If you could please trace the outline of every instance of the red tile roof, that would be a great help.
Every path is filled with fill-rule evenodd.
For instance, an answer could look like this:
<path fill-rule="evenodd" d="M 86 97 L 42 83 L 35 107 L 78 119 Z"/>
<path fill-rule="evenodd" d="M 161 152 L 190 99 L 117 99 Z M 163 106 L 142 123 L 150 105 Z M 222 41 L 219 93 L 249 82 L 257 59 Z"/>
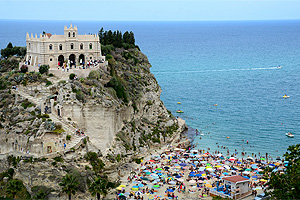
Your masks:
<path fill-rule="evenodd" d="M 241 182 L 250 181 L 249 179 L 245 178 L 244 178 L 241 176 L 232 176 L 228 177 L 225 177 L 221 179 L 226 180 L 228 180 L 226 181 L 237 183 L 237 182 Z"/>
<path fill-rule="evenodd" d="M 49 38 L 53 35 L 50 33 L 46 33 L 46 34 L 48 37 Z"/>

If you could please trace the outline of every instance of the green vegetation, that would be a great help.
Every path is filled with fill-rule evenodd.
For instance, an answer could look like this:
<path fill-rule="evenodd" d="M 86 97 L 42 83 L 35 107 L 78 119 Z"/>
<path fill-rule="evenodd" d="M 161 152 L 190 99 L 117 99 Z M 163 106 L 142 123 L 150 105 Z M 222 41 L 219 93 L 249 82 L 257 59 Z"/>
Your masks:
<path fill-rule="evenodd" d="M 75 78 L 76 74 L 72 73 L 69 75 L 69 79 L 72 80 Z"/>
<path fill-rule="evenodd" d="M 96 178 L 89 187 L 89 192 L 93 195 L 91 196 L 95 196 L 96 195 L 98 200 L 100 200 L 100 195 L 103 195 L 105 197 L 108 193 L 108 183 L 107 179 L 100 177 L 96 177 Z"/>
<path fill-rule="evenodd" d="M 35 186 L 31 188 L 33 195 L 33 199 L 48 199 L 48 195 L 51 193 L 52 189 L 45 186 Z"/>
<path fill-rule="evenodd" d="M 71 135 L 67 135 L 66 138 L 66 140 L 71 140 Z"/>
<path fill-rule="evenodd" d="M 53 160 L 55 160 L 57 162 L 64 162 L 64 159 L 62 157 L 58 156 L 56 157 L 54 157 Z"/>
<path fill-rule="evenodd" d="M 134 34 L 131 30 L 130 32 L 126 31 L 122 36 L 122 32 L 118 30 L 113 32 L 111 30 L 107 31 L 104 31 L 103 27 L 102 27 L 99 32 L 99 38 L 102 45 L 111 45 L 116 48 L 125 48 L 123 49 L 135 48 L 135 41 Z M 105 53 L 107 53 L 108 52 L 102 51 Z M 106 50 L 105 48 L 104 50 Z"/>
<path fill-rule="evenodd" d="M 89 152 L 85 155 L 85 159 L 88 161 L 89 161 L 92 166 L 95 173 L 97 174 L 101 173 L 103 168 L 104 168 L 105 165 L 102 160 L 98 157 L 97 153 L 93 152 Z"/>
<path fill-rule="evenodd" d="M 8 183 L 6 187 L 6 191 L 7 197 L 12 197 L 14 199 L 30 199 L 30 194 L 29 194 L 24 186 L 22 181 L 17 179 L 11 179 Z"/>
<path fill-rule="evenodd" d="M 94 79 L 99 80 L 100 79 L 100 75 L 99 71 L 93 70 L 89 73 L 88 78 L 90 79 Z"/>
<path fill-rule="evenodd" d="M 299 183 L 300 175 L 300 144 L 296 144 L 298 145 L 293 145 L 288 147 L 288 151 L 284 155 L 286 161 L 288 161 L 288 166 L 286 166 L 286 170 L 285 173 L 276 172 L 272 172 L 270 178 L 269 182 L 266 185 L 270 186 L 266 189 L 270 190 L 266 193 L 270 195 L 272 199 L 287 199 L 285 200 L 294 199 L 300 199 L 300 181 Z"/>
<path fill-rule="evenodd" d="M 104 86 L 108 87 L 112 87 L 116 92 L 117 97 L 123 100 L 125 104 L 129 102 L 127 96 L 127 94 L 125 90 L 125 83 L 124 85 L 125 81 L 122 78 L 115 75 L 116 76 L 113 76 L 109 82 Z"/>
<path fill-rule="evenodd" d="M 10 41 L 5 49 L 1 49 L 1 56 L 5 58 L 9 58 L 11 56 L 17 56 L 24 57 L 26 54 L 26 47 L 16 47 L 18 46 L 13 47 L 12 43 Z"/>
<path fill-rule="evenodd" d="M 64 176 L 60 184 L 58 185 L 62 186 L 62 192 L 67 194 L 69 198 L 69 200 L 71 200 L 71 196 L 72 194 L 75 195 L 78 189 L 78 187 L 79 183 L 77 181 L 75 177 L 70 174 L 66 174 L 66 176 Z"/>
<path fill-rule="evenodd" d="M 43 73 L 47 74 L 49 69 L 49 65 L 42 65 L 39 67 L 39 71 L 41 74 L 45 74 Z"/>

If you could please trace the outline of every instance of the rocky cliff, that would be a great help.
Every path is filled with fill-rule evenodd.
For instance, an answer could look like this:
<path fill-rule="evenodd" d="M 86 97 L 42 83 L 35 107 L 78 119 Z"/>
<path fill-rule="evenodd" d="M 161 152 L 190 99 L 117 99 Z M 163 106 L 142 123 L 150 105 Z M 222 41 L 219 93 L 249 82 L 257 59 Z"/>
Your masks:
<path fill-rule="evenodd" d="M 30 74 L 18 74 L 24 78 L 15 85 L 23 83 L 23 86 L 19 85 L 19 91 L 7 92 L 12 97 L 6 109 L 18 115 L 5 119 L 1 128 L 1 134 L 6 136 L 0 141 L 3 146 L 2 153 L 9 152 L 14 156 L 23 155 L 19 150 L 28 149 L 32 150 L 23 160 L 13 159 L 8 160 L 2 154 L 4 171 L 11 167 L 15 169 L 14 177 L 23 181 L 26 188 L 33 196 L 38 189 L 46 186 L 47 196 L 53 198 L 65 198 L 60 189 L 59 183 L 64 175 L 72 172 L 80 177 L 84 177 L 81 182 L 82 186 L 80 190 L 78 198 L 90 196 L 86 189 L 92 176 L 96 176 L 95 164 L 85 156 L 90 152 L 96 152 L 100 159 L 104 162 L 105 166 L 101 173 L 106 172 L 112 182 L 117 181 L 116 170 L 126 163 L 141 159 L 150 149 L 158 148 L 170 142 L 186 128 L 185 124 L 174 117 L 165 107 L 160 99 L 161 89 L 154 76 L 150 71 L 151 66 L 146 56 L 138 48 L 126 49 L 115 49 L 107 56 L 109 65 L 104 67 L 85 69 L 90 71 L 89 76 L 86 78 L 70 75 L 71 80 L 62 80 L 58 77 L 52 77 L 40 78 L 44 81 L 27 81 L 25 85 L 23 80 L 27 80 Z M 46 85 L 50 82 L 44 91 L 31 89 L 33 85 L 41 84 Z M 43 114 L 47 102 L 51 108 L 51 114 L 47 115 Z M 75 129 L 83 131 L 85 136 L 81 138 L 75 132 Z M 19 106 L 25 101 L 29 106 L 25 107 Z M 71 141 L 66 140 L 66 134 L 72 137 Z M 62 143 L 67 143 L 67 149 L 63 148 Z M 31 153 L 36 158 L 30 159 Z M 20 114 L 20 120 L 16 119 Z M 17 127 L 12 129 L 10 125 Z"/>

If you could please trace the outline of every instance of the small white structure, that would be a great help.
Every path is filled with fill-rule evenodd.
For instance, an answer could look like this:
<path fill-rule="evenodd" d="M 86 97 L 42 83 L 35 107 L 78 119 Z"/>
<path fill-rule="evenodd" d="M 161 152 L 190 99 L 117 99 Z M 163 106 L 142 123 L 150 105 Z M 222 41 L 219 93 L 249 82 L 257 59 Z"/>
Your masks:
<path fill-rule="evenodd" d="M 106 57 L 101 55 L 101 47 L 98 34 L 90 35 L 78 35 L 78 31 L 77 26 L 72 27 L 72 23 L 68 29 L 66 25 L 64 28 L 64 35 L 54 35 L 47 33 L 40 34 L 40 37 L 38 38 L 37 34 L 29 36 L 28 32 L 26 36 L 27 53 L 26 60 L 28 64 L 33 66 L 42 65 L 48 65 L 53 68 L 58 66 L 58 65 L 62 66 L 66 62 L 71 62 L 71 66 L 76 64 L 79 65 L 87 62 L 93 60 L 99 60 L 104 63 Z"/>
<path fill-rule="evenodd" d="M 222 180 L 224 180 L 224 185 L 228 185 L 230 190 L 231 190 L 232 194 L 234 194 L 236 198 L 237 199 L 250 192 L 251 192 L 249 185 L 250 181 L 250 180 L 241 176 L 231 176 L 227 177 L 223 177 Z"/>

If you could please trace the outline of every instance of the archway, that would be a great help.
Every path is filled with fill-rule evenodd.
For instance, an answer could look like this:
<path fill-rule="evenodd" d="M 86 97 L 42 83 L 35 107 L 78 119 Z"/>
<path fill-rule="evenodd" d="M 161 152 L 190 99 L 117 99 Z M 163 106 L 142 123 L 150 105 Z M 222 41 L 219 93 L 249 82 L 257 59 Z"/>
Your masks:
<path fill-rule="evenodd" d="M 85 61 L 85 57 L 82 53 L 81 55 L 80 53 L 79 60 L 80 65 L 84 65 Z"/>
<path fill-rule="evenodd" d="M 61 54 L 58 58 L 59 65 L 60 67 L 63 66 L 64 60 L 64 56 L 62 55 Z"/>
<path fill-rule="evenodd" d="M 75 55 L 73 54 L 72 53 L 69 57 L 70 62 L 70 66 L 71 68 L 74 64 L 75 66 Z"/>

